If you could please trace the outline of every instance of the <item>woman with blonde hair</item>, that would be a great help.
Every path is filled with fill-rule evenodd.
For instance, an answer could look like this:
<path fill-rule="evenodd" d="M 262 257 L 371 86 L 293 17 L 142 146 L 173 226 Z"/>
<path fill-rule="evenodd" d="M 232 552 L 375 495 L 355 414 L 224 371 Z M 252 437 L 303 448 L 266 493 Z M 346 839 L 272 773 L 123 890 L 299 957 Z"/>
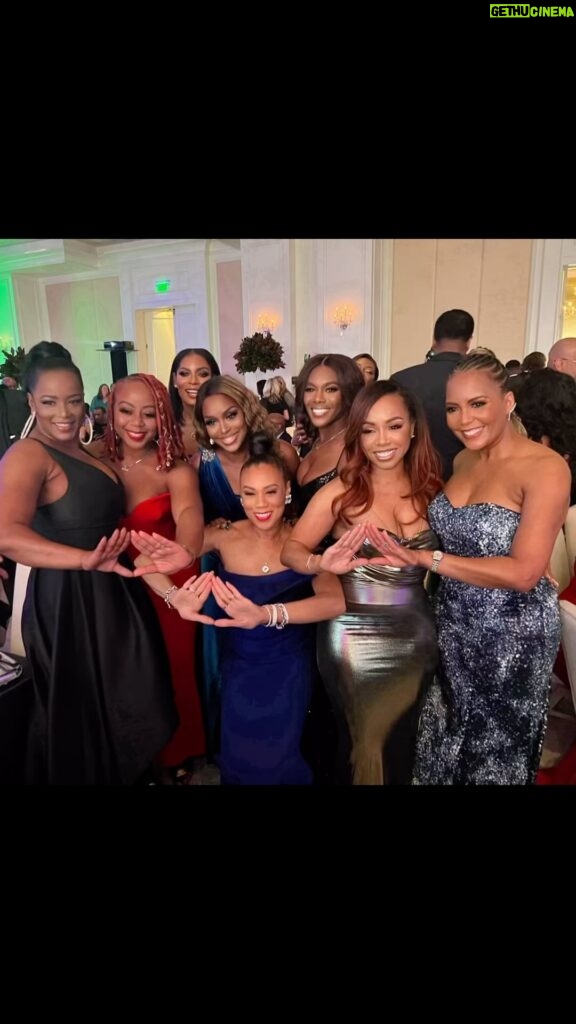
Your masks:
<path fill-rule="evenodd" d="M 273 404 L 280 406 L 286 405 L 290 414 L 290 418 L 288 425 L 292 426 L 295 403 L 295 396 L 288 390 L 285 379 L 280 376 L 275 376 L 266 382 L 263 389 L 263 393 L 262 397 L 269 400 Z"/>
<path fill-rule="evenodd" d="M 512 422 L 515 401 L 504 365 L 491 355 L 473 353 L 458 363 L 447 382 L 446 407 L 448 425 L 465 446 L 455 459 L 453 475 L 430 505 L 429 520 L 442 542 L 434 552 L 403 548 L 392 535 L 383 533 L 375 544 L 387 565 L 401 569 L 431 570 L 441 576 L 436 601 L 440 666 L 421 715 L 414 780 L 421 784 L 531 784 L 535 781 L 545 729 L 551 673 L 561 637 L 557 590 L 546 573 L 552 551 L 569 506 L 571 475 L 566 460 L 552 449 L 519 435 Z"/>

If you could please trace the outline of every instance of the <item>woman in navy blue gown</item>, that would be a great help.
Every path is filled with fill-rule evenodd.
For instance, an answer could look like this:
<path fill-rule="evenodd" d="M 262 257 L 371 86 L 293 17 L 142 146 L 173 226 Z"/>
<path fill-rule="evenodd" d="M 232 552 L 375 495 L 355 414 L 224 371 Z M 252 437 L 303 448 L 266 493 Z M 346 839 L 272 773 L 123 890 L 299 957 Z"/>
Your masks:
<path fill-rule="evenodd" d="M 227 617 L 215 620 L 221 644 L 222 701 L 220 766 L 223 785 L 304 785 L 312 783 L 312 773 L 300 750 L 301 738 L 312 689 L 317 674 L 314 623 L 337 616 L 344 608 L 343 591 L 337 578 L 326 572 L 314 578 L 282 566 L 279 553 L 292 528 L 284 519 L 285 507 L 290 504 L 290 486 L 283 461 L 273 450 L 273 441 L 263 433 L 250 438 L 251 455 L 240 472 L 239 491 L 246 519 L 232 524 L 227 531 L 209 527 L 205 533 L 204 550 L 217 550 L 220 562 L 219 577 L 212 578 L 212 593 Z M 163 571 L 170 567 L 167 561 L 178 546 L 161 538 L 150 538 L 149 543 L 140 535 L 141 550 Z M 192 578 L 171 600 L 182 617 L 197 617 L 199 581 Z"/>

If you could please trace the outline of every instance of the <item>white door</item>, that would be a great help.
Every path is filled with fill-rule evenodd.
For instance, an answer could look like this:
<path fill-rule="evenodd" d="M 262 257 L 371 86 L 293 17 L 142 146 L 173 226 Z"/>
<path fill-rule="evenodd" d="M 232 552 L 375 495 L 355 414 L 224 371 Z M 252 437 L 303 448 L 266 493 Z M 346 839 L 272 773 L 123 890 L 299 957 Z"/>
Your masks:
<path fill-rule="evenodd" d="M 155 376 L 163 383 L 168 386 L 171 365 L 176 353 L 174 325 L 174 308 L 160 308 L 160 309 L 136 311 L 137 333 L 137 346 L 140 351 L 139 365 L 143 371 Z"/>

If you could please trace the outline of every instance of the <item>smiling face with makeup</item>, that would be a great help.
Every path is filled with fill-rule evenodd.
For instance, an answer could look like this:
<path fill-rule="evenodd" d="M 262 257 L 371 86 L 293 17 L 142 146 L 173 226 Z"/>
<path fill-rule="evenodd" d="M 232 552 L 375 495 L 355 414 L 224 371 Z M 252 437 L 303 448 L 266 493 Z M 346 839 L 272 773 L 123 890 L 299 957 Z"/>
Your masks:
<path fill-rule="evenodd" d="M 116 383 L 113 393 L 114 413 L 114 428 L 123 445 L 124 454 L 128 450 L 139 452 L 152 447 L 158 432 L 157 414 L 154 399 L 149 389 L 143 382 L 127 378 Z"/>
<path fill-rule="evenodd" d="M 312 425 L 318 429 L 324 428 L 336 423 L 342 414 L 342 395 L 340 383 L 337 374 L 334 369 L 326 365 L 318 365 L 310 374 L 304 390 L 304 402 L 305 410 Z"/>
<path fill-rule="evenodd" d="M 388 394 L 377 400 L 367 412 L 367 417 L 362 425 L 360 437 L 360 447 L 373 467 L 387 469 L 396 468 L 404 459 L 409 450 L 414 429 L 414 421 L 410 416 L 403 398 L 398 394 Z"/>
<path fill-rule="evenodd" d="M 84 396 L 82 382 L 75 369 L 49 369 L 38 372 L 28 395 L 29 407 L 36 417 L 35 432 L 48 444 L 55 441 L 58 446 L 73 446 L 77 448 L 79 432 L 85 416 Z"/>
<path fill-rule="evenodd" d="M 207 434 L 213 444 L 221 447 L 223 451 L 233 454 L 237 453 L 244 447 L 248 434 L 248 427 L 243 412 L 235 401 L 227 395 L 222 393 L 206 396 L 203 403 L 202 412 L 202 417 Z"/>
<path fill-rule="evenodd" d="M 277 466 L 264 463 L 249 466 L 241 471 L 241 486 L 240 490 L 243 508 L 247 517 L 253 525 L 263 532 L 272 532 L 282 520 L 285 514 L 286 498 L 290 488 L 281 469 Z"/>
<path fill-rule="evenodd" d="M 447 424 L 461 442 L 470 450 L 481 451 L 492 446 L 502 439 L 510 427 L 509 417 L 515 406 L 515 401 L 513 393 L 503 389 L 493 375 L 484 370 L 472 369 L 468 371 L 453 373 L 447 382 L 446 395 L 446 408 Z"/>
<path fill-rule="evenodd" d="M 213 377 L 213 373 L 205 358 L 198 354 L 188 354 L 182 358 L 176 370 L 172 375 L 172 382 L 182 402 L 183 407 L 193 408 L 196 403 L 198 391 L 202 384 Z"/>

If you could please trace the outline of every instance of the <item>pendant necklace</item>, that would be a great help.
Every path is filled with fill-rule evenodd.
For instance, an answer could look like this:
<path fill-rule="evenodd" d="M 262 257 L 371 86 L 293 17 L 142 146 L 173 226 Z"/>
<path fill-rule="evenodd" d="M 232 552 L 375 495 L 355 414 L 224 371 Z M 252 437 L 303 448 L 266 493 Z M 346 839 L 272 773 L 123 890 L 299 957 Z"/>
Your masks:
<path fill-rule="evenodd" d="M 265 574 L 267 574 L 270 570 L 270 569 L 269 565 L 265 562 L 261 567 L 261 571 Z"/>
<path fill-rule="evenodd" d="M 316 442 L 314 444 L 313 449 L 316 450 L 333 440 L 340 435 L 346 430 L 346 426 L 333 435 L 320 443 Z"/>
<path fill-rule="evenodd" d="M 121 465 L 120 469 L 124 472 L 128 472 L 133 468 L 139 464 L 144 461 L 145 456 L 143 456 L 143 457 L 137 460 L 130 466 L 125 465 Z"/>

